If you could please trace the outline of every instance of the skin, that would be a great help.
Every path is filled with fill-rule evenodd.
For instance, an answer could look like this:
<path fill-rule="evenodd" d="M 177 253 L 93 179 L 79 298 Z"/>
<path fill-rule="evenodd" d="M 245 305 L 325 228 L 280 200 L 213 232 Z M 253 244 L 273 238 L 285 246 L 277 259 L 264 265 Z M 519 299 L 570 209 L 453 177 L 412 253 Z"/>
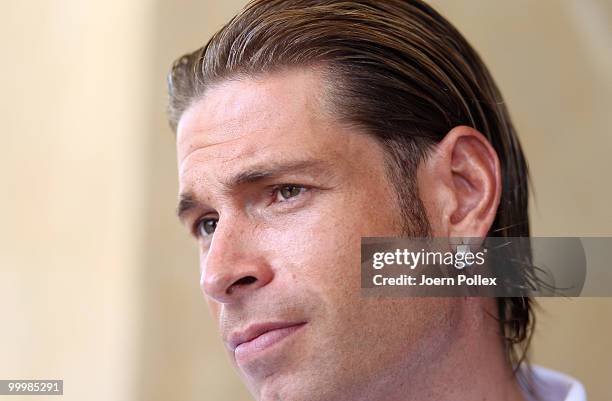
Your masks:
<path fill-rule="evenodd" d="M 223 82 L 213 87 L 184 113 L 178 125 L 177 146 L 180 192 L 184 200 L 180 219 L 195 235 L 200 247 L 201 286 L 233 363 L 257 401 L 382 400 L 391 401 L 449 399 L 521 400 L 521 395 L 505 363 L 495 322 L 486 314 L 495 310 L 493 301 L 478 299 L 415 298 L 381 299 L 360 297 L 360 237 L 401 235 L 397 198 L 383 168 L 383 149 L 371 136 L 336 122 L 323 103 L 324 85 L 316 70 L 294 69 L 265 76 Z M 418 172 L 418 186 L 435 236 L 484 236 L 493 222 L 500 196 L 499 161 L 482 135 L 467 127 L 457 127 L 439 144 Z M 259 322 L 305 322 L 292 334 L 263 351 L 247 357 L 238 356 L 229 343 L 230 334 Z M 213 235 L 201 229 L 205 220 L 218 221 Z"/>

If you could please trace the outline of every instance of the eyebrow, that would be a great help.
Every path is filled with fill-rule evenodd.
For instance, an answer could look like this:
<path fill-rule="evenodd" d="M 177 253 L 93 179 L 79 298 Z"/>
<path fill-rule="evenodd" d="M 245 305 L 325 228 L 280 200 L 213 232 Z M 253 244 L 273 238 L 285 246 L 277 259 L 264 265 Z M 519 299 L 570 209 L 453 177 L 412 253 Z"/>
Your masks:
<path fill-rule="evenodd" d="M 324 170 L 329 164 L 320 160 L 309 159 L 307 160 L 301 160 L 286 162 L 267 163 L 250 167 L 244 171 L 238 173 L 222 184 L 226 190 L 230 190 L 240 186 L 276 177 L 285 174 L 300 172 L 319 172 Z M 201 202 L 198 201 L 196 195 L 190 191 L 179 194 L 179 200 L 176 212 L 178 218 L 182 221 L 187 213 L 192 210 L 201 206 Z"/>
<path fill-rule="evenodd" d="M 178 218 L 182 221 L 184 220 L 184 217 L 189 211 L 198 207 L 199 203 L 191 192 L 187 192 L 179 195 L 179 201 L 176 212 Z"/>

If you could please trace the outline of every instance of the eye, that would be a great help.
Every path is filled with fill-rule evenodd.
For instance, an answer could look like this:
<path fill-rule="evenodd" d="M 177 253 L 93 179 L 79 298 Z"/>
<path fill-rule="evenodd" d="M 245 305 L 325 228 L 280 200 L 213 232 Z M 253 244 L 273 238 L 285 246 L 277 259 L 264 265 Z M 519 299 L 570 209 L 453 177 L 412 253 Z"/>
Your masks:
<path fill-rule="evenodd" d="M 217 225 L 218 219 L 214 218 L 204 218 L 199 220 L 195 228 L 196 236 L 200 237 L 204 237 L 209 236 L 213 234 L 215 230 Z"/>
<path fill-rule="evenodd" d="M 307 188 L 297 185 L 287 184 L 289 185 L 282 185 L 276 189 L 276 196 L 275 201 L 280 202 L 284 202 L 299 195 L 304 192 Z"/>

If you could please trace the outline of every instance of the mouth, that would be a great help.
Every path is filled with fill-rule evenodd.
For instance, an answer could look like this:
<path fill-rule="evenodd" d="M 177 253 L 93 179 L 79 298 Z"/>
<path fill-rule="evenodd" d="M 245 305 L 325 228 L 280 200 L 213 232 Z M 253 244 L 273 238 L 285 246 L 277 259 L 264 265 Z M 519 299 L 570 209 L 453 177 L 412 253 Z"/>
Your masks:
<path fill-rule="evenodd" d="M 306 325 L 306 322 L 278 322 L 276 323 L 268 323 L 252 325 L 243 331 L 233 333 L 229 339 L 229 345 L 234 354 L 236 361 L 244 361 L 261 352 L 279 343 L 299 330 Z"/>

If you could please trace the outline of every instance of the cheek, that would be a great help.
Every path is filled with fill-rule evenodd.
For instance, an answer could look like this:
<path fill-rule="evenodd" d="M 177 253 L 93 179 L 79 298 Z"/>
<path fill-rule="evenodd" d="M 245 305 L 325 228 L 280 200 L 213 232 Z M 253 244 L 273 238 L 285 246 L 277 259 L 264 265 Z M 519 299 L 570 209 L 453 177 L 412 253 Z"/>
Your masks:
<path fill-rule="evenodd" d="M 300 266 L 300 270 L 311 270 L 320 268 L 326 270 L 334 266 L 321 266 L 313 261 L 325 262 L 332 258 L 336 259 L 338 255 L 359 254 L 359 243 L 363 220 L 362 217 L 352 212 L 352 208 L 345 207 L 343 203 L 326 200 L 313 207 L 279 219 L 261 234 L 260 240 L 268 244 L 265 252 L 281 258 L 281 264 L 290 264 Z"/>
<path fill-rule="evenodd" d="M 391 201 L 380 198 L 373 202 L 355 190 L 352 197 L 330 197 L 321 202 L 317 206 L 284 219 L 283 224 L 266 231 L 260 238 L 269 247 L 265 252 L 272 256 L 270 261 L 281 281 L 288 279 L 299 282 L 300 286 L 309 287 L 334 304 L 351 304 L 360 296 L 360 245 L 362 236 L 393 236 L 400 232 L 397 222 L 398 213 Z"/>

